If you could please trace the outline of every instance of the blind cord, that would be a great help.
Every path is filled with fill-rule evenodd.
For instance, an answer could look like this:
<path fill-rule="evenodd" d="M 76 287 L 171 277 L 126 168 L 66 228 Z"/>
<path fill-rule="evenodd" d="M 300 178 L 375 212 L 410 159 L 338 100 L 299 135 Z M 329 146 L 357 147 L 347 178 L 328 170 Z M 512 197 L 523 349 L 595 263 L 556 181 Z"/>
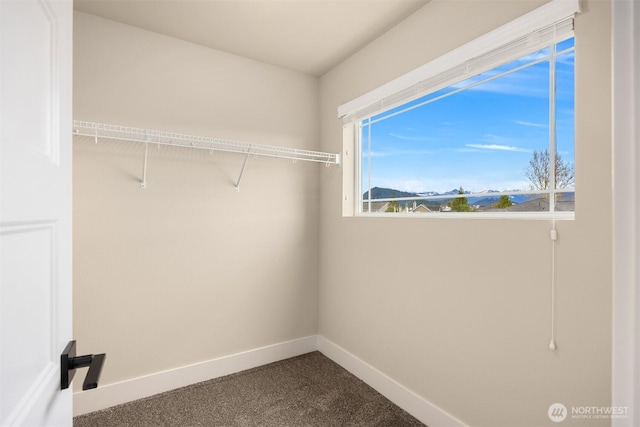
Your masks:
<path fill-rule="evenodd" d="M 555 299 L 556 289 L 556 243 L 557 237 L 556 222 L 553 218 L 550 236 L 552 242 L 551 255 L 551 326 L 549 348 L 552 352 L 556 350 L 555 333 L 555 319 L 556 311 L 555 307 L 556 303 Z M 551 57 L 555 59 L 550 62 L 550 92 L 555 98 L 555 60 L 557 37 L 557 30 L 554 26 L 553 33 L 553 43 L 550 48 L 551 52 Z M 556 146 L 555 145 L 555 120 L 550 120 L 550 164 L 555 165 Z M 556 193 L 552 192 L 549 196 L 550 209 L 553 205 L 555 210 Z M 556 189 L 555 170 L 550 174 L 552 189 Z M 555 115 L 555 103 L 550 101 L 550 114 Z"/>
<path fill-rule="evenodd" d="M 556 303 L 555 299 L 556 289 L 556 242 L 558 237 L 556 227 L 556 220 L 554 219 L 552 223 L 552 228 L 550 234 L 552 242 L 551 259 L 551 308 L 551 338 L 549 344 L 549 348 L 552 352 L 556 350 L 555 333 L 555 310 Z"/>

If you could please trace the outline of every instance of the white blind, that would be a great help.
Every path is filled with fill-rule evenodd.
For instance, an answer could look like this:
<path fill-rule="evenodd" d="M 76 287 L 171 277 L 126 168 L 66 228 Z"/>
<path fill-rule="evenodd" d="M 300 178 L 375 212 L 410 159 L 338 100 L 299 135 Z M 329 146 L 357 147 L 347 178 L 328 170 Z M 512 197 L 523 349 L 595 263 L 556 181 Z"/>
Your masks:
<path fill-rule="evenodd" d="M 478 74 L 566 39 L 573 37 L 574 14 L 580 10 L 578 0 L 553 0 L 553 1 L 511 22 L 409 73 L 339 107 L 338 116 L 347 124 L 375 115 Z M 530 29 L 535 25 L 535 30 Z"/>

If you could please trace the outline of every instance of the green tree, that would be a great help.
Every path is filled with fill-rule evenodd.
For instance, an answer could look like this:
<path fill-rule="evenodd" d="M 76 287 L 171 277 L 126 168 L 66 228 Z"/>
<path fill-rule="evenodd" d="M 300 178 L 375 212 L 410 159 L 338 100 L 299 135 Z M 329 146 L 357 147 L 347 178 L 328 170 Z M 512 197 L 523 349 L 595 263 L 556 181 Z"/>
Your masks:
<path fill-rule="evenodd" d="M 396 200 L 389 202 L 388 206 L 387 207 L 386 212 L 398 212 L 399 210 L 399 205 L 398 201 L 394 201 Z"/>
<path fill-rule="evenodd" d="M 508 195 L 502 195 L 499 200 L 494 206 L 496 208 L 504 208 L 512 206 L 513 204 L 510 199 Z"/>
<path fill-rule="evenodd" d="M 469 212 L 473 211 L 472 207 L 468 203 L 467 197 L 458 197 L 448 203 L 452 210 L 456 212 Z M 458 195 L 464 194 L 464 191 L 462 187 L 458 191 Z"/>

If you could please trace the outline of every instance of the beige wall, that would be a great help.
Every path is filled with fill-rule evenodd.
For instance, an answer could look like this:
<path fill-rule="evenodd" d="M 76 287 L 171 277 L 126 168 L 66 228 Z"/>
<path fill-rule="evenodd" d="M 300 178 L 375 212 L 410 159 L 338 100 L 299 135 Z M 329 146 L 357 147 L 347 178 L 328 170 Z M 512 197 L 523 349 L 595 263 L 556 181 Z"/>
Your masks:
<path fill-rule="evenodd" d="M 321 177 L 320 264 L 320 316 L 319 333 L 461 420 L 475 426 L 525 426 L 554 425 L 547 416 L 547 408 L 556 401 L 571 406 L 610 406 L 611 380 L 611 210 L 610 1 L 582 1 L 583 11 L 576 19 L 576 220 L 558 223 L 557 262 L 557 351 L 549 351 L 551 243 L 549 237 L 550 221 L 377 218 L 342 218 L 341 177 Z M 322 150 L 341 150 L 342 128 L 336 116 L 336 107 L 538 6 L 545 1 L 433 1 L 320 79 Z M 608 420 L 566 420 L 563 425 L 609 425 Z"/>
<path fill-rule="evenodd" d="M 557 352 L 549 352 L 550 252 L 549 221 L 342 218 L 342 175 L 335 168 L 270 159 L 250 159 L 239 194 L 232 188 L 244 160 L 240 156 L 167 149 L 151 150 L 147 190 L 139 189 L 143 148 L 132 143 L 101 141 L 98 145 L 79 137 L 74 146 L 74 333 L 82 352 L 108 352 L 103 385 L 316 333 L 321 334 L 461 420 L 477 426 L 552 425 L 545 412 L 552 402 L 578 407 L 610 404 L 611 292 L 610 2 L 586 0 L 576 23 L 577 103 L 577 207 L 576 220 L 558 223 Z M 336 152 L 341 151 L 342 131 L 336 107 L 545 2 L 541 1 L 433 1 L 320 79 L 310 77 L 75 12 L 74 117 L 78 119 Z M 562 425 L 607 425 L 607 421 L 566 421 Z"/>
<path fill-rule="evenodd" d="M 239 194 L 233 188 L 244 158 L 240 155 L 200 152 L 182 149 L 151 149 L 148 167 L 148 189 L 140 189 L 143 147 L 134 143 L 101 141 L 97 146 L 87 138 L 76 138 L 74 145 L 74 336 L 81 352 L 106 352 L 108 356 L 100 384 L 107 384 L 317 333 L 318 231 L 319 174 L 328 169 L 321 165 L 267 158 L 249 159 Z M 74 119 L 312 149 L 318 149 L 318 79 L 76 12 L 74 28 Z"/>

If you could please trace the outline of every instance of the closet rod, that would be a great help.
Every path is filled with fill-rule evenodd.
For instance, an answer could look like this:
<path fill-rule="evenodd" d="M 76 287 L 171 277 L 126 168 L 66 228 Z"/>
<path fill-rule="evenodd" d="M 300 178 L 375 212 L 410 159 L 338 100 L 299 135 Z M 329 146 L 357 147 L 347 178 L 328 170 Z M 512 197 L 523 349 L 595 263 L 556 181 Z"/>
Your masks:
<path fill-rule="evenodd" d="M 87 136 L 97 138 L 114 139 L 171 146 L 246 154 L 250 152 L 251 156 L 262 156 L 321 163 L 340 165 L 340 154 L 266 145 L 215 138 L 189 135 L 153 130 L 142 129 L 130 127 L 74 120 L 73 125 L 73 131 L 75 135 Z"/>

